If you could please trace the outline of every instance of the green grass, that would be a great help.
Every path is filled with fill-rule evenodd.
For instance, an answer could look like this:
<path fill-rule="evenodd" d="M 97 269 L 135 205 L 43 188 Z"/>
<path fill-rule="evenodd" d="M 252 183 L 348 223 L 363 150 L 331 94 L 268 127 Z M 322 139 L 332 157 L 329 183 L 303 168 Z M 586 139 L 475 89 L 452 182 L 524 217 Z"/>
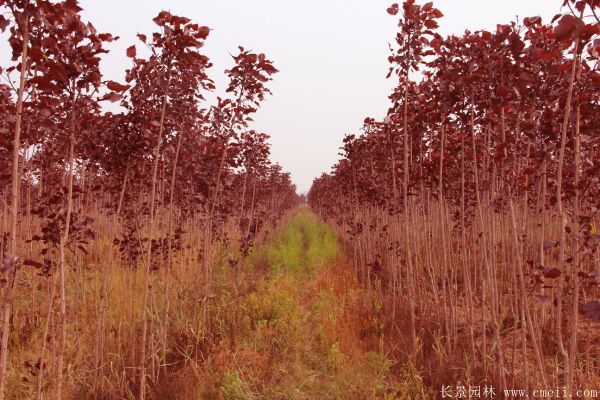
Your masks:
<path fill-rule="evenodd" d="M 338 238 L 332 227 L 318 219 L 308 208 L 299 208 L 286 222 L 265 245 L 259 247 L 252 256 L 251 260 L 263 259 L 272 273 L 291 272 L 312 272 L 336 258 L 339 254 Z"/>
<path fill-rule="evenodd" d="M 349 310 L 357 309 L 358 286 L 346 286 L 345 280 L 332 269 L 342 255 L 335 231 L 306 208 L 300 208 L 285 220 L 266 242 L 254 250 L 247 264 L 248 273 L 260 274 L 251 292 L 246 293 L 236 306 L 226 294 L 220 303 L 223 344 L 231 342 L 227 336 L 236 331 L 235 345 L 226 351 L 217 376 L 216 394 L 202 397 L 229 400 L 248 400 L 363 399 L 407 400 L 423 398 L 423 389 L 416 370 L 408 369 L 401 382 L 394 382 L 390 375 L 393 362 L 376 348 L 348 350 L 346 335 L 357 335 L 356 327 L 339 328 Z M 233 306 L 239 314 L 238 322 L 228 328 Z M 371 320 L 365 320 L 361 326 L 368 327 Z"/>

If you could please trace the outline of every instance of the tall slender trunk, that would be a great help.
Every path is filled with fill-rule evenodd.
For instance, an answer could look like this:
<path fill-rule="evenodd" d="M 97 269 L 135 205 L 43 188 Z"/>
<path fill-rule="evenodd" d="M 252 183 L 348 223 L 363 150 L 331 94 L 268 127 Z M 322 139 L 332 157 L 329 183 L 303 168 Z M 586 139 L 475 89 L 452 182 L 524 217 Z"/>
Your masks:
<path fill-rule="evenodd" d="M 169 328 L 170 304 L 169 298 L 173 259 L 172 252 L 173 223 L 174 201 L 174 193 L 175 189 L 176 175 L 183 132 L 179 132 L 176 149 L 175 156 L 173 163 L 173 168 L 170 185 L 169 202 L 169 206 L 167 219 L 168 231 L 168 254 L 167 267 L 165 273 L 165 311 L 163 327 L 163 340 L 162 355 L 164 365 L 166 365 L 166 360 L 168 348 L 167 344 Z"/>
<path fill-rule="evenodd" d="M 579 251 L 580 243 L 579 234 L 574 234 L 573 259 L 573 264 L 571 270 L 570 278 L 573 285 L 573 295 L 571 313 L 571 334 L 569 348 L 569 364 L 567 380 L 567 392 L 572 393 L 577 352 L 578 306 L 579 308 L 579 280 L 578 271 L 580 259 Z M 574 133 L 575 155 L 575 201 L 574 220 L 577 221 L 579 217 L 581 200 L 580 199 L 580 191 L 579 186 L 581 157 L 580 152 L 580 108 L 578 104 L 576 111 L 576 116 Z"/>
<path fill-rule="evenodd" d="M 66 248 L 68 243 L 73 205 L 74 158 L 75 136 L 76 126 L 75 128 L 76 119 L 75 100 L 73 100 L 71 108 L 70 125 L 70 133 L 68 155 L 68 160 L 69 172 L 67 178 L 67 188 L 66 211 L 64 230 L 61 237 L 59 247 L 59 280 L 60 302 L 60 335 L 57 356 L 56 400 L 62 400 L 62 389 L 63 367 L 64 355 L 66 344 L 67 329 L 66 310 L 66 272 Z"/>
<path fill-rule="evenodd" d="M 559 268 L 562 272 L 559 278 L 557 301 L 556 336 L 560 353 L 563 357 L 567 370 L 565 375 L 566 385 L 570 387 L 570 383 L 571 371 L 569 371 L 570 359 L 568 352 L 564 344 L 563 337 L 562 326 L 563 290 L 565 282 L 566 252 L 566 242 L 567 214 L 564 208 L 562 198 L 563 170 L 567 138 L 567 134 L 571 112 L 571 106 L 575 79 L 579 58 L 578 52 L 579 44 L 579 40 L 574 45 L 573 57 L 565 106 L 565 111 L 561 128 L 561 138 L 556 180 L 556 198 L 557 209 L 560 221 L 559 260 Z"/>
<path fill-rule="evenodd" d="M 406 76 L 403 110 L 404 150 L 404 163 L 403 168 L 404 172 L 403 185 L 403 198 L 405 223 L 405 240 L 408 268 L 408 286 L 410 329 L 411 347 L 411 356 L 416 358 L 417 344 L 415 306 L 415 287 L 414 283 L 415 277 L 415 270 L 412 258 L 412 254 L 410 236 L 410 226 L 409 221 L 411 217 L 409 214 L 409 172 L 410 168 L 409 161 L 409 151 L 408 112 L 408 93 L 409 89 L 408 78 L 408 70 Z"/>
<path fill-rule="evenodd" d="M 513 242 L 516 252 L 516 257 L 517 270 L 519 278 L 519 290 L 522 306 L 524 310 L 527 327 L 532 344 L 537 365 L 538 368 L 542 377 L 542 382 L 545 388 L 547 385 L 547 381 L 545 371 L 542 351 L 540 345 L 538 344 L 537 333 L 534 328 L 533 322 L 528 302 L 527 289 L 525 283 L 525 276 L 523 268 L 523 261 L 522 252 L 518 237 L 518 231 L 512 196 L 509 196 L 509 204 L 512 227 L 512 234 Z"/>
<path fill-rule="evenodd" d="M 219 193 L 222 176 L 229 148 L 229 132 L 226 137 L 222 156 L 220 160 L 216 178 L 215 187 L 211 202 L 207 219 L 204 242 L 204 248 L 203 259 L 205 286 L 204 288 L 205 294 L 203 313 L 204 324 L 203 328 L 206 330 L 208 321 L 208 309 L 210 294 L 210 285 L 212 273 L 212 269 L 210 266 L 210 254 L 209 250 L 212 242 L 213 218 L 216 207 L 219 197 Z"/>
<path fill-rule="evenodd" d="M 257 179 L 256 175 L 255 174 L 253 181 L 253 188 L 251 202 L 251 207 L 249 215 L 248 227 L 247 230 L 246 237 L 249 237 L 251 230 L 252 222 L 254 218 L 255 206 L 256 195 Z"/>
<path fill-rule="evenodd" d="M 444 166 L 445 140 L 445 123 L 442 121 L 441 134 L 441 147 L 440 154 L 438 186 L 439 206 L 439 221 L 441 225 L 442 247 L 442 264 L 441 268 L 442 288 L 443 293 L 447 293 L 447 289 L 448 285 L 447 281 L 448 259 L 448 254 L 446 228 L 445 218 L 446 218 L 443 183 L 444 183 Z M 444 327 L 448 337 L 450 333 L 450 326 L 448 306 L 448 296 L 444 295 L 442 297 L 444 313 Z"/>
<path fill-rule="evenodd" d="M 472 149 L 474 176 L 474 182 L 477 207 L 477 214 L 481 228 L 481 236 L 483 261 L 486 273 L 482 281 L 489 280 L 489 288 L 491 289 L 492 309 L 492 316 L 494 324 L 494 338 L 497 355 L 498 367 L 497 371 L 499 380 L 504 389 L 506 385 L 504 370 L 504 363 L 501 343 L 500 338 L 500 325 L 498 319 L 499 309 L 496 286 L 497 282 L 494 270 L 496 263 L 490 260 L 493 256 L 495 239 L 490 239 L 486 233 L 486 225 L 484 219 L 479 183 L 479 177 L 477 157 L 475 137 L 473 109 L 471 109 L 471 123 Z M 482 296 L 485 296 L 485 287 L 482 287 Z M 491 229 L 492 235 L 495 230 Z M 494 217 L 492 215 L 492 224 Z"/>
<path fill-rule="evenodd" d="M 204 329 L 207 329 L 208 315 L 208 309 L 210 294 L 210 284 L 212 277 L 212 269 L 210 266 L 210 253 L 209 251 L 212 240 L 213 217 L 219 198 L 219 194 L 222 176 L 225 166 L 230 144 L 229 142 L 233 134 L 233 130 L 236 122 L 237 114 L 232 115 L 232 116 L 226 131 L 224 139 L 225 139 L 223 153 L 220 160 L 216 178 L 215 186 L 210 205 L 205 231 L 204 248 L 203 261 L 205 285 L 205 296 L 203 312 L 204 322 Z M 241 91 L 237 99 L 238 104 L 241 101 L 242 95 Z"/>
<path fill-rule="evenodd" d="M 12 257 L 16 257 L 17 249 L 17 232 L 19 200 L 19 183 L 20 179 L 19 172 L 20 144 L 20 139 L 22 127 L 24 94 L 28 64 L 29 22 L 29 15 L 25 10 L 22 31 L 22 39 L 23 39 L 19 88 L 17 96 L 15 129 L 13 142 L 12 173 L 11 219 L 9 254 Z M 4 293 L 4 297 L 2 305 L 2 329 L 1 348 L 0 371 L 0 400 L 4 400 L 5 396 L 5 389 L 6 371 L 8 360 L 8 343 L 10 332 L 10 322 L 13 292 L 13 282 L 9 281 L 5 284 Z M 14 265 L 13 277 L 16 273 L 17 265 Z"/>
<path fill-rule="evenodd" d="M 138 396 L 139 400 L 144 400 L 146 393 L 146 374 L 145 365 L 148 324 L 148 318 L 147 313 L 149 293 L 151 287 L 150 274 L 152 255 L 152 242 L 151 237 L 154 230 L 155 204 L 158 169 L 164 125 L 168 100 L 168 90 L 170 83 L 170 77 L 167 77 L 167 83 L 164 91 L 164 95 L 160 118 L 159 131 L 154 156 L 151 187 L 150 205 L 149 228 L 148 232 L 149 237 L 146 254 L 146 258 L 144 278 L 144 285 L 142 305 L 142 331 L 140 347 L 140 366 L 139 379 L 140 383 Z"/>
<path fill-rule="evenodd" d="M 246 196 L 247 187 L 248 173 L 248 169 L 246 168 L 244 172 L 244 176 L 240 206 L 237 225 L 238 229 L 241 229 L 241 221 L 243 218 Z"/>

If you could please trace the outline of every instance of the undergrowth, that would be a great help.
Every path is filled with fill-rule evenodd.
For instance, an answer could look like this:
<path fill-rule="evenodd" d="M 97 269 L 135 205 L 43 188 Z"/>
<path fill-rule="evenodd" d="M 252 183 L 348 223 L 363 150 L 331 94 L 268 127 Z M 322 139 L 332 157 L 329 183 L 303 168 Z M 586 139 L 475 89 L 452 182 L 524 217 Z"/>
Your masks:
<path fill-rule="evenodd" d="M 252 289 L 243 294 L 239 302 L 232 302 L 233 294 L 224 291 L 219 306 L 220 341 L 203 366 L 201 376 L 180 370 L 176 380 L 189 380 L 171 387 L 187 387 L 184 394 L 173 389 L 167 396 L 174 399 L 194 398 L 232 400 L 269 399 L 421 399 L 426 393 L 416 369 L 411 366 L 399 366 L 393 371 L 394 362 L 380 349 L 381 331 L 369 316 L 376 302 L 365 307 L 364 294 L 360 286 L 348 271 L 348 261 L 343 258 L 336 233 L 309 210 L 302 207 L 286 220 L 266 243 L 254 250 L 249 259 L 244 280 Z M 193 384 L 195 388 L 191 393 L 189 387 Z"/>

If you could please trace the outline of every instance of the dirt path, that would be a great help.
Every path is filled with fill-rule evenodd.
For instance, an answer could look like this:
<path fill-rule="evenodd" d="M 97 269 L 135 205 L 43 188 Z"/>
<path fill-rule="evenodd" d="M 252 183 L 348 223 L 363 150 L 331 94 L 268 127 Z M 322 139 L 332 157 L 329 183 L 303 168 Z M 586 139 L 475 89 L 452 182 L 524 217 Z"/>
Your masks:
<path fill-rule="evenodd" d="M 335 232 L 307 209 L 301 209 L 291 216 L 272 236 L 268 242 L 256 250 L 249 263 L 254 271 L 263 270 L 260 278 L 252 280 L 248 272 L 242 280 L 239 298 L 235 301 L 231 292 L 223 291 L 217 303 L 223 305 L 215 320 L 222 333 L 215 350 L 196 376 L 202 384 L 185 398 L 237 400 L 264 399 L 403 399 L 396 394 L 407 389 L 392 383 L 388 373 L 393 364 L 379 349 L 380 343 L 378 314 L 376 304 L 368 312 L 361 312 L 364 308 L 364 293 L 351 275 L 352 269 L 341 253 Z"/>

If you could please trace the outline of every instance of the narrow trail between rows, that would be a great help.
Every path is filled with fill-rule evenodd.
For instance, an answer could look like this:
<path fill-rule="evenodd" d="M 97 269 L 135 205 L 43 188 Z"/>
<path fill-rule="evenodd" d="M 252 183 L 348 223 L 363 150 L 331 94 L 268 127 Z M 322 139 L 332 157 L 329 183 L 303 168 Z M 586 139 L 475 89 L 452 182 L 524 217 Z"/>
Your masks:
<path fill-rule="evenodd" d="M 261 271 L 260 276 L 253 279 L 248 275 L 240 279 L 237 296 L 229 291 L 220 292 L 217 302 L 222 308 L 221 315 L 216 317 L 216 329 L 222 331 L 220 342 L 202 367 L 197 369 L 195 378 L 203 382 L 200 393 L 185 393 L 179 398 L 234 399 L 400 399 L 397 394 L 415 392 L 414 388 L 399 387 L 392 383 L 390 373 L 393 363 L 380 350 L 382 343 L 381 328 L 376 305 L 367 314 L 364 310 L 364 291 L 353 277 L 351 264 L 343 255 L 336 234 L 330 226 L 321 221 L 307 208 L 301 208 L 286 219 L 264 244 L 258 247 L 250 257 L 251 269 Z M 181 387 L 186 383 L 176 381 L 172 384 Z"/>

